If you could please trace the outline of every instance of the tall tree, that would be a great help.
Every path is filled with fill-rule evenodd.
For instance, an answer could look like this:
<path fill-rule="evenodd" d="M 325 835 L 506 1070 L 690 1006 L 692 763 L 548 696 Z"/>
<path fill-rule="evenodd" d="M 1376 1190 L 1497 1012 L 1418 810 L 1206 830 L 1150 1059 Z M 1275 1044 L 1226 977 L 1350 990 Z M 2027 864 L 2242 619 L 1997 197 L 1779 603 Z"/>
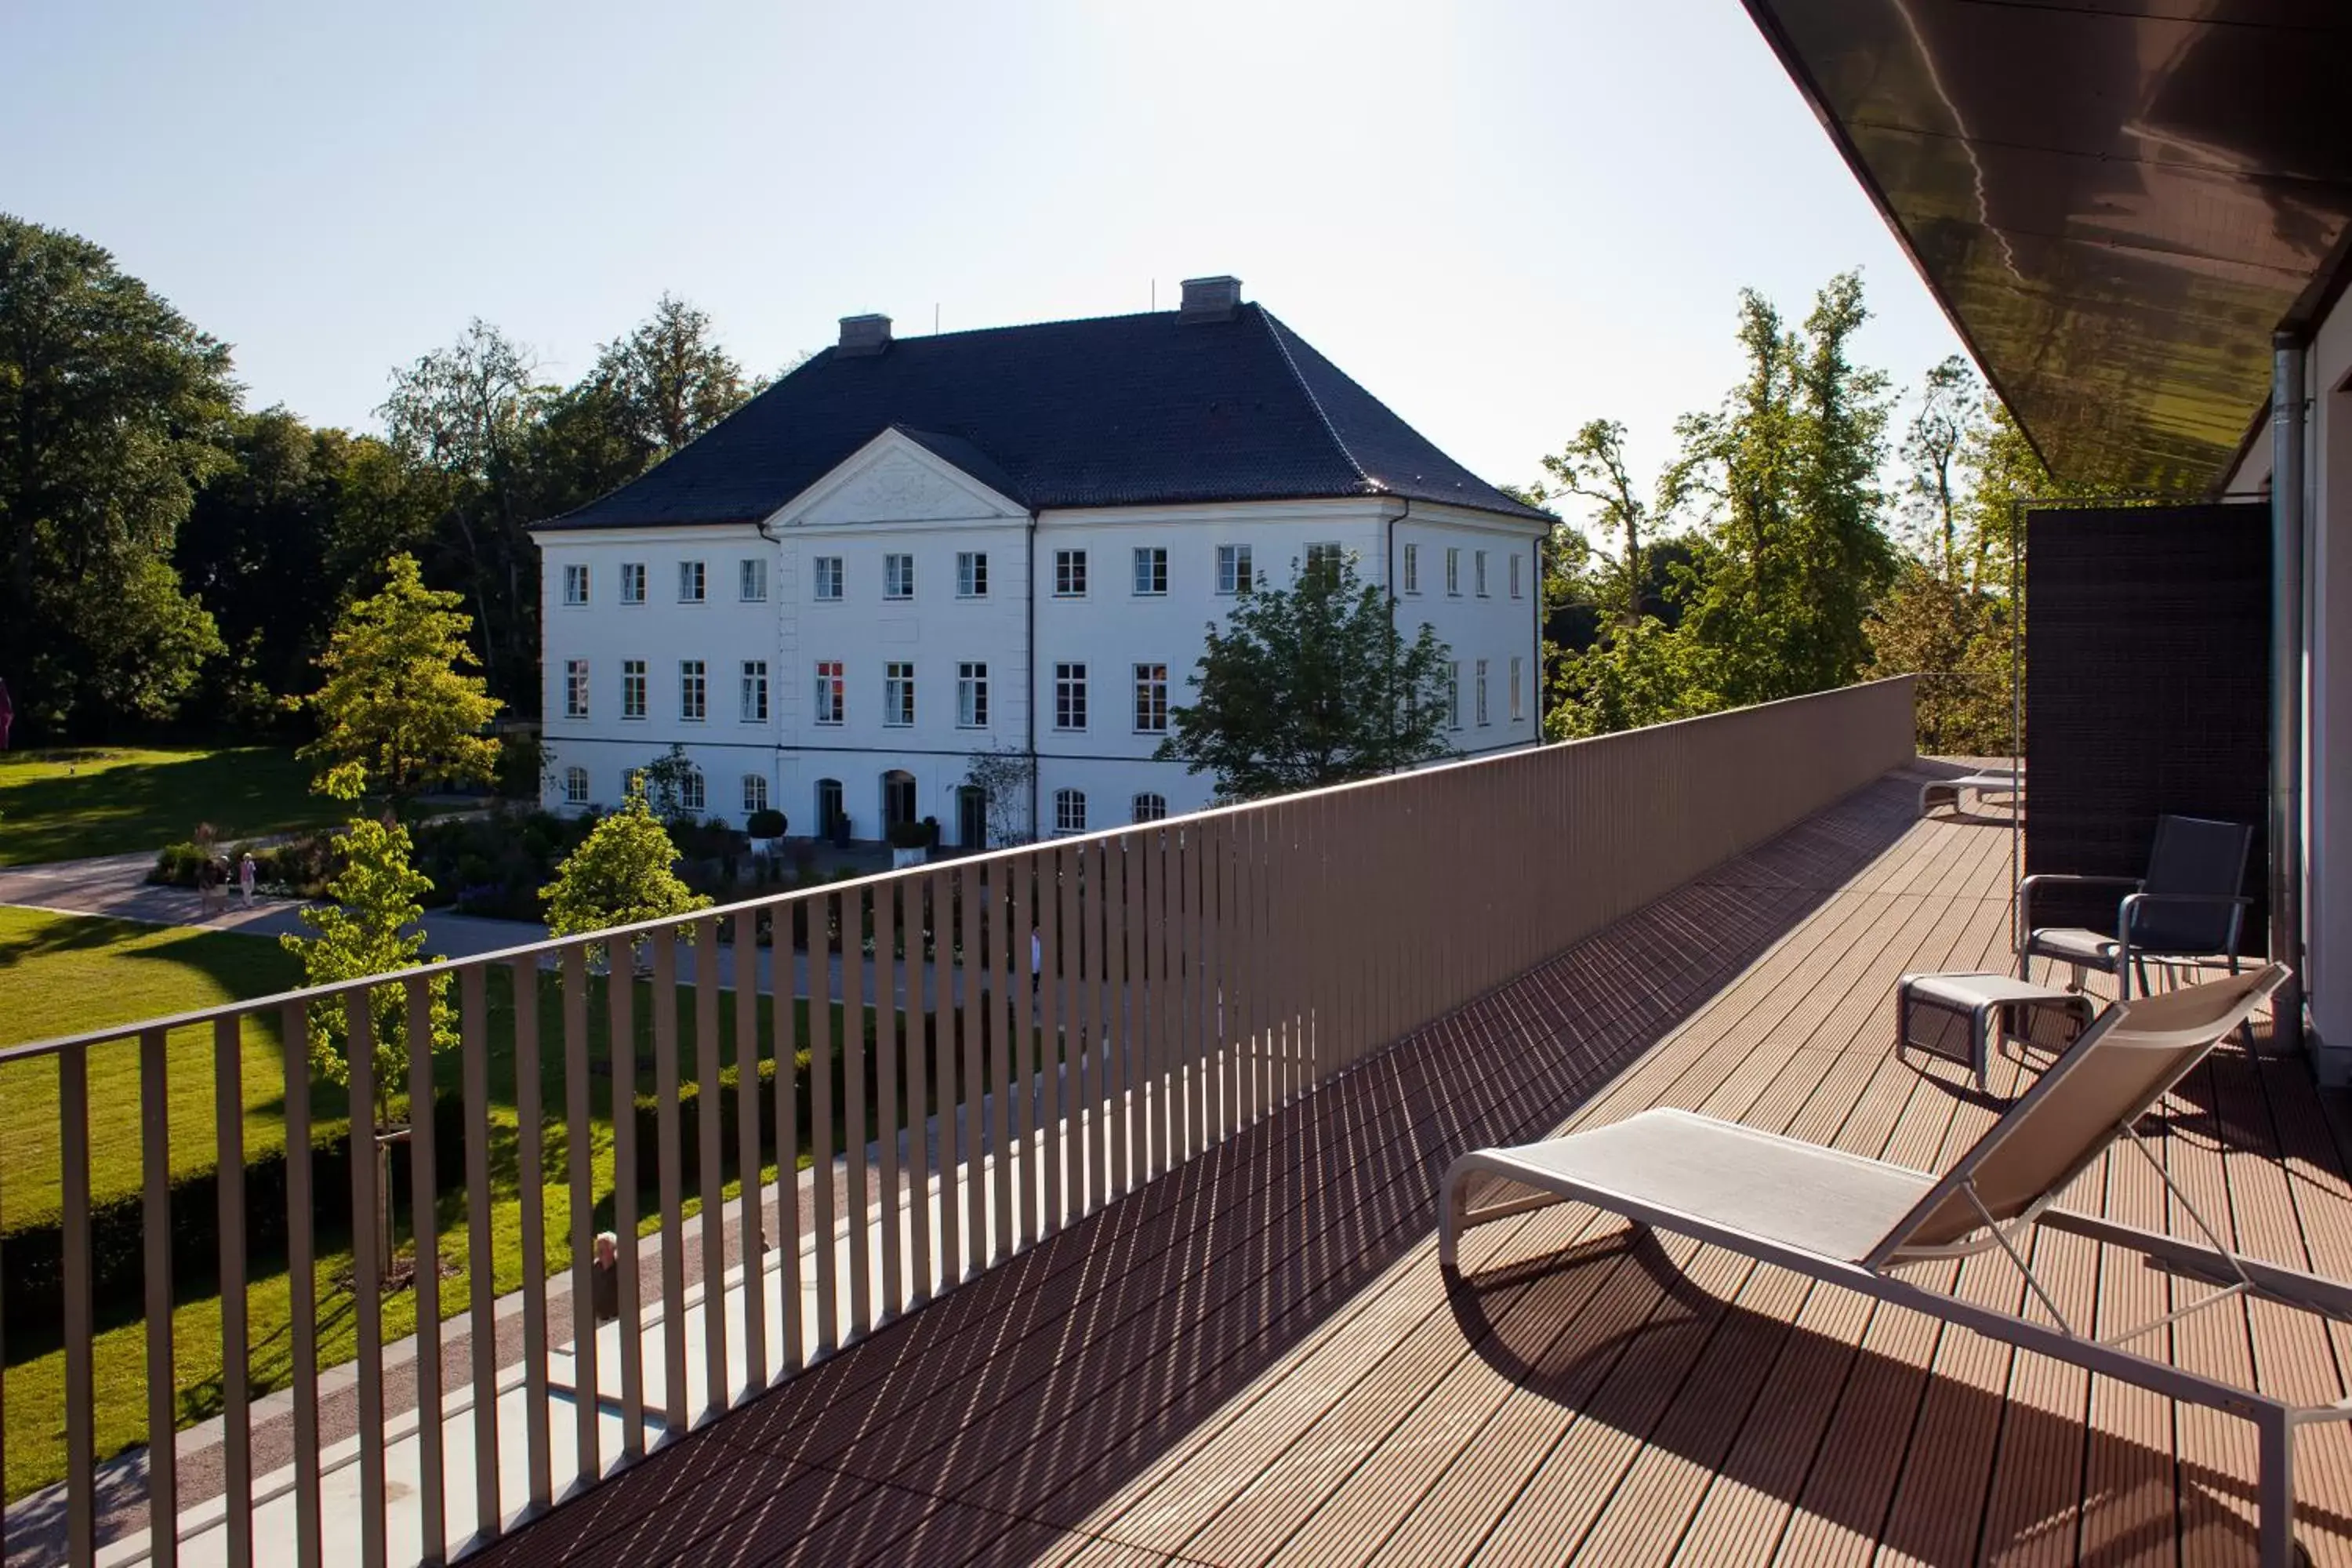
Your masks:
<path fill-rule="evenodd" d="M 94 732 L 122 720 L 168 718 L 194 685 L 204 661 L 222 649 L 212 618 L 182 591 L 169 560 L 196 487 L 221 461 L 220 438 L 237 401 L 226 349 L 116 266 L 105 249 L 72 235 L 0 214 L 0 541 L 6 554 L 0 615 L 0 677 L 9 679 L 22 726 L 48 733 Z"/>
<path fill-rule="evenodd" d="M 1963 449 L 1977 432 L 1980 417 L 1980 390 L 1976 377 L 1961 356 L 1952 354 L 1928 371 L 1922 388 L 1919 407 L 1906 429 L 1899 452 L 1909 469 L 1908 490 L 1922 542 L 1928 546 L 1946 583 L 1959 581 L 1961 570 L 1957 469 Z"/>
<path fill-rule="evenodd" d="M 1596 607 L 1621 624 L 1632 626 L 1653 607 L 1645 597 L 1651 579 L 1643 539 L 1654 536 L 1679 507 L 1685 470 L 1677 464 L 1662 472 L 1650 500 L 1640 497 L 1624 458 L 1625 427 L 1620 421 L 1596 419 L 1586 422 L 1559 454 L 1545 457 L 1541 463 L 1553 480 L 1544 499 L 1572 498 L 1592 504 L 1594 525 L 1614 544 L 1613 558 L 1592 572 Z"/>
<path fill-rule="evenodd" d="M 1223 626 L 1209 625 L 1206 648 L 1189 683 L 1198 694 L 1193 705 L 1171 710 L 1171 732 L 1154 754 L 1214 775 L 1220 798 L 1237 800 L 1323 786 L 1418 764 L 1446 755 L 1448 647 L 1426 623 L 1411 641 L 1398 630 L 1386 595 L 1377 585 L 1361 583 L 1351 557 L 1298 573 L 1286 589 L 1261 581 L 1253 592 L 1238 595 Z"/>
<path fill-rule="evenodd" d="M 1867 316 L 1857 275 L 1847 273 L 1824 287 L 1801 330 L 1787 329 L 1775 308 L 1751 290 L 1742 294 L 1739 333 L 1748 372 L 1719 410 L 1683 420 L 1682 484 L 1711 503 L 1686 594 L 1684 628 L 1696 640 L 1694 667 L 1718 705 L 1741 705 L 1828 689 L 1852 681 L 1869 659 L 1864 618 L 1894 573 L 1895 553 L 1883 527 L 1885 498 L 1877 486 L 1890 405 L 1885 375 L 1853 363 L 1851 341 Z"/>
<path fill-rule="evenodd" d="M 537 556 L 524 530 L 533 520 L 528 494 L 530 435 L 541 398 L 532 358 L 497 328 L 477 318 L 451 347 L 435 351 L 393 374 L 393 392 L 380 409 L 392 443 L 404 458 L 441 476 L 446 484 L 441 519 L 452 548 L 454 578 L 474 602 L 485 672 L 504 699 L 529 706 L 537 694 Z"/>
<path fill-rule="evenodd" d="M 470 620 L 459 608 L 460 595 L 425 588 L 415 558 L 402 553 L 386 564 L 387 583 L 379 594 L 353 604 L 341 616 L 320 665 L 327 679 L 311 699 L 321 732 L 302 754 L 322 763 L 321 791 L 352 799 L 363 793 L 400 800 L 437 784 L 487 782 L 498 767 L 499 744 L 481 732 L 501 705 L 466 668 L 475 662 L 466 644 Z"/>
<path fill-rule="evenodd" d="M 684 447 L 737 408 L 747 395 L 740 366 L 716 342 L 708 314 L 665 291 L 651 315 L 626 337 L 604 345 L 589 381 L 610 390 L 626 433 L 650 458 L 658 458 Z"/>

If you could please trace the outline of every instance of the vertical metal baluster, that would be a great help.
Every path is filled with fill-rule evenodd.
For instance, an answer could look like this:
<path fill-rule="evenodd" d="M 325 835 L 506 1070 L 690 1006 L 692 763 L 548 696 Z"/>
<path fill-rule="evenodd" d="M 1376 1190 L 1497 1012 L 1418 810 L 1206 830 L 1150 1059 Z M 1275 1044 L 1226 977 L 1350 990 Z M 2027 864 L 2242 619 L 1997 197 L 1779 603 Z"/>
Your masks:
<path fill-rule="evenodd" d="M 722 1412 L 731 1405 L 725 1312 L 725 1225 L 722 1119 L 720 1109 L 722 1066 L 719 1041 L 718 921 L 707 918 L 691 926 L 695 950 L 696 1068 L 698 1086 L 698 1176 L 703 1299 L 705 1402 L 707 1412 Z"/>
<path fill-rule="evenodd" d="M 988 1080 L 994 1090 L 988 1113 L 988 1142 L 998 1158 L 995 1177 L 987 1184 L 995 1197 L 997 1240 L 988 1255 L 999 1262 L 1013 1256 L 1013 1181 L 1016 1177 L 1012 1132 L 1019 1123 L 1013 1113 L 1013 993 L 1007 965 L 1013 941 L 1007 865 L 999 860 L 985 868 L 988 904 L 982 944 L 988 952 Z"/>
<path fill-rule="evenodd" d="M 1221 991 L 1224 979 L 1216 943 L 1224 840 L 1223 817 L 1202 817 L 1189 831 L 1190 846 L 1183 889 L 1188 900 L 1184 939 L 1191 987 L 1185 1012 L 1186 1061 L 1196 1080 L 1182 1142 L 1183 1156 L 1189 1160 L 1212 1146 L 1231 1121 L 1233 1079 L 1220 1031 Z"/>
<path fill-rule="evenodd" d="M 638 1079 L 638 1055 L 635 1031 L 634 943 L 607 943 L 606 960 L 608 1094 L 613 1127 L 614 1189 L 614 1232 L 618 1242 L 616 1293 L 622 1394 L 622 1457 L 626 1461 L 643 1458 L 646 1450 L 639 1196 L 641 1184 L 635 1090 Z"/>
<path fill-rule="evenodd" d="M 1182 934 L 1186 906 L 1184 879 L 1194 842 L 1190 829 L 1157 829 L 1154 853 L 1149 867 L 1158 935 L 1152 955 L 1157 1042 L 1153 1079 L 1158 1109 L 1153 1174 L 1164 1174 L 1178 1162 L 1178 1133 L 1185 1118 L 1179 1105 L 1192 1091 L 1197 1073 L 1188 1073 L 1184 1058 L 1181 998 L 1186 976 Z"/>
<path fill-rule="evenodd" d="M 215 1020 L 215 1154 L 219 1291 L 222 1332 L 223 1462 L 226 1548 L 229 1568 L 249 1568 L 252 1556 L 251 1462 L 247 1232 L 241 1016 L 233 1015 Z"/>
<path fill-rule="evenodd" d="M 1061 1202 L 1056 1210 L 1057 1222 L 1064 1226 L 1086 1212 L 1087 1173 L 1086 1142 L 1088 1124 L 1085 1089 L 1092 1076 L 1087 1071 L 1083 1006 L 1085 945 L 1080 917 L 1081 905 L 1078 879 L 1083 872 L 1083 852 L 1066 844 L 1055 847 L 1059 909 L 1056 984 L 1062 994 L 1064 1046 L 1056 1089 L 1063 1149 L 1055 1167 L 1062 1182 Z"/>
<path fill-rule="evenodd" d="M 315 1226 L 308 1012 L 303 1003 L 288 1003 L 280 1010 L 280 1031 L 285 1092 L 285 1145 L 288 1162 L 289 1295 L 296 1511 L 296 1553 L 300 1568 L 320 1568 L 321 1558 L 317 1388 Z M 73 1387 L 68 1382 L 68 1429 L 70 1433 Z"/>
<path fill-rule="evenodd" d="M 842 1142 L 849 1159 L 849 1217 L 845 1243 L 849 1250 L 849 1338 L 864 1338 L 873 1331 L 873 1261 L 866 1254 L 866 1220 L 873 1190 L 866 1166 L 866 892 L 842 893 Z"/>
<path fill-rule="evenodd" d="M 1060 973 L 1063 951 L 1058 909 L 1062 870 L 1059 850 L 1046 847 L 1028 857 L 1034 894 L 1032 922 L 1038 934 L 1037 982 L 1040 1093 L 1039 1163 L 1042 1175 L 1040 1220 L 1036 1234 L 1042 1238 L 1057 1233 L 1063 1223 L 1063 1051 L 1061 1043 Z"/>
<path fill-rule="evenodd" d="M 782 1254 L 779 1282 L 782 1309 L 782 1342 L 779 1358 L 780 1375 L 789 1376 L 803 1368 L 805 1353 L 800 1243 L 803 1232 L 798 1167 L 800 1084 L 797 1058 L 802 1033 L 794 1025 L 798 990 L 792 926 L 796 902 L 783 901 L 772 906 L 771 952 L 774 997 L 772 1012 L 775 1113 L 777 1121 L 778 1206 L 777 1244 Z"/>
<path fill-rule="evenodd" d="M 442 1367 L 439 1301 L 436 1158 L 432 1050 L 432 996 L 428 982 L 412 979 L 405 984 L 413 1256 L 412 1293 L 415 1303 L 415 1388 L 420 1491 L 418 1501 L 424 1562 L 436 1563 L 446 1558 L 447 1533 L 442 1409 Z"/>
<path fill-rule="evenodd" d="M 469 1366 L 472 1384 L 476 1532 L 480 1541 L 495 1540 L 502 1531 L 498 1425 L 496 1285 L 489 1170 L 486 971 L 478 964 L 459 971 L 458 1004 L 467 1173 Z"/>
<path fill-rule="evenodd" d="M 1129 1013 L 1132 1047 L 1129 1050 L 1131 1184 L 1139 1187 L 1165 1167 L 1166 1140 L 1158 1124 L 1169 1103 L 1170 1083 L 1161 1060 L 1165 979 L 1163 965 L 1154 961 L 1166 927 L 1161 909 L 1167 871 L 1160 851 L 1165 829 L 1154 824 L 1129 835 Z"/>
<path fill-rule="evenodd" d="M 593 1289 L 594 1217 L 592 1089 L 586 1031 L 586 984 L 585 943 L 574 943 L 562 950 L 561 980 L 562 1047 L 565 1078 L 571 1247 L 572 1321 L 574 1349 L 574 1406 L 578 1484 L 592 1485 L 603 1472 L 600 1436 L 600 1373 Z"/>
<path fill-rule="evenodd" d="M 757 916 L 749 910 L 737 912 L 733 923 L 734 988 L 733 1015 L 736 1054 L 740 1250 L 743 1281 L 740 1310 L 745 1342 L 746 1399 L 754 1396 L 768 1385 L 764 1202 L 760 1062 Z"/>
<path fill-rule="evenodd" d="M 989 1249 L 982 1120 L 986 1080 L 982 1068 L 983 1005 L 980 998 L 982 970 L 978 931 L 980 897 L 971 866 L 955 870 L 957 923 L 959 931 L 958 1007 L 963 1061 L 959 1088 L 961 1169 L 965 1200 L 966 1227 L 962 1279 L 976 1278 L 987 1263 Z"/>
<path fill-rule="evenodd" d="M 1245 816 L 1241 867 L 1245 904 L 1241 912 L 1242 951 L 1245 966 L 1244 1007 L 1248 1057 L 1245 1125 L 1255 1125 L 1265 1118 L 1274 1107 L 1276 1084 L 1277 1025 L 1273 1002 L 1273 974 L 1278 958 L 1264 945 L 1277 939 L 1264 918 L 1267 905 L 1274 814 L 1272 807 L 1258 807 Z"/>
<path fill-rule="evenodd" d="M 898 907 L 901 879 L 877 886 L 874 894 L 877 1106 L 877 1125 L 880 1159 L 878 1176 L 881 1271 L 877 1323 L 894 1320 L 904 1308 L 901 1247 L 902 1188 L 900 1180 L 899 1013 Z"/>
<path fill-rule="evenodd" d="M 382 1369 L 378 1163 L 373 1121 L 376 1094 L 375 1047 L 369 991 L 361 988 L 345 994 L 348 1053 L 348 1106 L 355 1290 L 361 1486 L 362 1562 L 364 1568 L 383 1568 L 385 1561 L 385 1453 Z"/>
<path fill-rule="evenodd" d="M 1102 1031 L 1111 1055 L 1103 1065 L 1103 1091 L 1110 1104 L 1110 1194 L 1120 1197 L 1133 1191 L 1140 1150 L 1136 1145 L 1136 1104 L 1141 1090 L 1136 1080 L 1136 1043 L 1143 1033 L 1143 978 L 1136 965 L 1136 927 L 1144 907 L 1136 885 L 1143 875 L 1143 855 L 1139 832 L 1124 832 L 1103 843 L 1103 863 L 1116 868 L 1109 879 L 1110 902 L 1106 911 L 1111 926 L 1102 955 L 1110 961 L 1110 1021 Z"/>
<path fill-rule="evenodd" d="M 1081 844 L 1073 851 L 1079 862 L 1082 961 L 1079 966 L 1083 993 L 1073 1011 L 1078 1016 L 1082 1043 L 1080 1080 L 1086 1175 L 1079 1213 L 1089 1215 L 1108 1203 L 1109 1193 L 1103 1065 L 1106 1024 L 1102 988 L 1107 972 L 1105 858 L 1099 841 Z"/>
<path fill-rule="evenodd" d="M 509 971 L 518 1136 L 518 1170 L 524 1329 L 526 1446 L 529 1477 L 527 1511 L 534 1516 L 552 1505 L 550 1408 L 544 1147 L 545 1125 L 538 1005 L 539 973 L 535 958 L 515 959 Z"/>
<path fill-rule="evenodd" d="M 93 1320 L 91 1264 L 88 1047 L 74 1044 L 60 1050 L 58 1060 L 60 1139 L 68 1502 L 67 1552 L 70 1562 L 79 1568 L 95 1561 L 96 1548 Z"/>
<path fill-rule="evenodd" d="M 676 932 L 663 926 L 647 937 L 653 956 L 653 1015 L 656 1062 L 656 1125 L 665 1368 L 663 1405 L 666 1443 L 682 1437 L 688 1430 L 686 1322 L 682 1221 L 682 1170 L 676 974 Z"/>
<path fill-rule="evenodd" d="M 862 1338 L 871 1331 L 870 1266 L 867 1245 L 869 1189 L 867 1151 L 867 1109 L 866 1059 L 864 931 L 866 899 L 863 890 L 851 890 L 842 897 L 843 1003 L 841 1031 L 843 1059 L 844 1130 L 847 1168 L 845 1241 L 850 1290 L 847 1338 Z"/>
<path fill-rule="evenodd" d="M 809 1017 L 811 1066 L 810 1129 L 813 1160 L 813 1207 L 817 1355 L 830 1354 L 840 1343 L 835 1206 L 834 1108 L 833 978 L 830 932 L 836 900 L 833 894 L 820 894 L 809 902 L 808 913 Z"/>
<path fill-rule="evenodd" d="M 142 1191 L 142 1199 L 148 1436 L 147 1481 L 151 1561 L 169 1568 L 177 1563 L 176 1437 L 176 1395 L 173 1336 L 167 1037 L 163 1030 L 148 1029 L 139 1038 Z"/>
<path fill-rule="evenodd" d="M 1004 969 L 1011 1063 L 1014 1086 L 1012 1113 L 1014 1142 L 1018 1151 L 1019 1233 L 1024 1247 L 1037 1241 L 1038 1162 L 1035 1007 L 1028 983 L 1034 893 L 1034 858 L 1026 855 L 1002 861 L 1006 884 Z"/>
<path fill-rule="evenodd" d="M 930 926 L 929 879 L 909 877 L 904 885 L 908 897 L 904 917 L 908 969 L 907 1026 L 908 1090 L 907 1108 L 909 1209 L 908 1221 L 911 1246 L 910 1306 L 921 1306 L 930 1300 L 935 1287 L 931 1263 L 934 1205 L 930 1190 L 932 1165 L 929 1129 L 931 1101 L 930 1058 L 937 1035 L 937 972 L 934 959 L 924 951 Z"/>

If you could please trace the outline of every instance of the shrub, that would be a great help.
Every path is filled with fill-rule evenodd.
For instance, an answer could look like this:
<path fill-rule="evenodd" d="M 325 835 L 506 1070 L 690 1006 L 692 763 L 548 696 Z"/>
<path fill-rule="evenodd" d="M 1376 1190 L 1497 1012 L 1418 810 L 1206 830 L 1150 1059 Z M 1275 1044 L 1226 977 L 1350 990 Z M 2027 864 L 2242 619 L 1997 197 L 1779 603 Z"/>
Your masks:
<path fill-rule="evenodd" d="M 886 834 L 887 840 L 893 848 L 901 849 L 928 848 L 932 841 L 932 831 L 920 822 L 905 821 L 890 824 Z"/>
<path fill-rule="evenodd" d="M 207 857 L 207 851 L 194 842 L 182 841 L 166 847 L 159 855 L 155 865 L 146 879 L 152 884 L 185 888 L 196 887 L 199 869 Z"/>
<path fill-rule="evenodd" d="M 784 837 L 788 826 L 787 816 L 782 812 L 771 808 L 752 813 L 746 820 L 745 830 L 751 837 L 761 839 L 772 839 Z"/>

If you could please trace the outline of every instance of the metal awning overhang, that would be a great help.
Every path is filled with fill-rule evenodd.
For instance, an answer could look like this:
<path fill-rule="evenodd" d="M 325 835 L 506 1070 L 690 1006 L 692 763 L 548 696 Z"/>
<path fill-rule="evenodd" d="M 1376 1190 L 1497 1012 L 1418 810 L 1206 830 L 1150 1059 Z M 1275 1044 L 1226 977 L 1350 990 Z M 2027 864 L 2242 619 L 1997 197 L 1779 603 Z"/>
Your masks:
<path fill-rule="evenodd" d="M 2352 216 L 2352 3 L 2319 0 L 1745 0 L 1748 7 L 1996 387 L 2060 477 L 2143 490 L 2194 492 L 2218 487 L 2268 397 L 2272 331 L 2320 310 L 2343 280 Z"/>

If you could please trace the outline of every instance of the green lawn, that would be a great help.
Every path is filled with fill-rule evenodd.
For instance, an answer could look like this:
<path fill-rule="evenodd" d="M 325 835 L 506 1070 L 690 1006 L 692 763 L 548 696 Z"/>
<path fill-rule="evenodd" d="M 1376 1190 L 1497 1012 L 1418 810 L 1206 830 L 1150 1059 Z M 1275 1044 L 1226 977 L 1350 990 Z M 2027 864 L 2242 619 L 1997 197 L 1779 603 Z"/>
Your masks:
<path fill-rule="evenodd" d="M 224 841 L 338 823 L 346 810 L 308 792 L 313 769 L 287 748 L 173 749 L 90 748 L 0 753 L 0 866 L 30 864 L 134 851 L 150 852 L 193 837 L 198 823 L 209 823 Z"/>
<path fill-rule="evenodd" d="M 155 930 L 112 921 L 0 909 L 0 1046 L 268 993 L 291 982 L 293 963 L 270 942 L 232 934 Z M 20 1331 L 10 1337 L 5 1373 L 5 1495 L 12 1500 L 63 1476 L 63 1355 L 53 1337 L 40 1342 Z M 0 1194 L 13 1224 L 55 1211 L 57 1187 L 56 1068 L 47 1060 L 0 1067 Z M 520 1244 L 519 1118 L 515 1105 L 512 987 L 501 971 L 487 985 L 495 1290 L 518 1289 L 526 1272 Z M 90 1063 L 94 1197 L 135 1193 L 140 1178 L 136 1046 L 94 1051 Z M 118 1301 L 102 1311 L 95 1363 L 99 1451 L 108 1456 L 145 1440 L 143 1338 L 137 1303 Z M 562 988 L 543 976 L 539 994 L 548 1247 L 542 1270 L 564 1268 L 570 1257 Z M 220 1385 L 217 1281 L 175 1279 L 175 1381 L 184 1425 L 217 1413 Z M 173 1156 L 179 1172 L 209 1166 L 215 1146 L 210 1035 L 201 1028 L 173 1038 Z M 250 1376 L 257 1394 L 287 1382 L 289 1289 L 281 1258 L 254 1257 L 249 1272 Z M 282 1144 L 282 1073 L 275 1028 L 252 1027 L 245 1037 L 245 1141 L 249 1156 Z M 348 1232 L 320 1235 L 321 1358 L 329 1365 L 354 1352 Z M 472 1286 L 466 1266 L 467 1197 L 446 1191 L 436 1205 L 443 1237 L 443 1313 L 462 1311 Z M 590 1129 L 598 1228 L 612 1224 L 612 1079 L 599 1071 L 590 1077 Z M 633 1008 L 640 1093 L 652 1087 L 652 988 L 638 982 Z M 609 1060 L 609 1012 L 603 982 L 595 981 L 587 1000 L 591 1061 Z M 677 1001 L 681 1076 L 693 1079 L 696 994 L 682 987 Z M 413 1296 L 397 1289 L 381 1299 L 387 1339 L 414 1328 Z M 460 1058 L 453 1052 L 436 1064 L 444 1103 L 460 1094 Z M 721 1053 L 731 1063 L 735 996 L 718 996 Z M 806 1073 L 807 1005 L 794 1002 L 795 1071 Z M 773 1039 L 772 999 L 758 999 L 763 1058 Z M 319 1093 L 321 1121 L 340 1117 L 339 1097 Z M 842 1035 L 836 1005 L 830 1037 Z"/>

